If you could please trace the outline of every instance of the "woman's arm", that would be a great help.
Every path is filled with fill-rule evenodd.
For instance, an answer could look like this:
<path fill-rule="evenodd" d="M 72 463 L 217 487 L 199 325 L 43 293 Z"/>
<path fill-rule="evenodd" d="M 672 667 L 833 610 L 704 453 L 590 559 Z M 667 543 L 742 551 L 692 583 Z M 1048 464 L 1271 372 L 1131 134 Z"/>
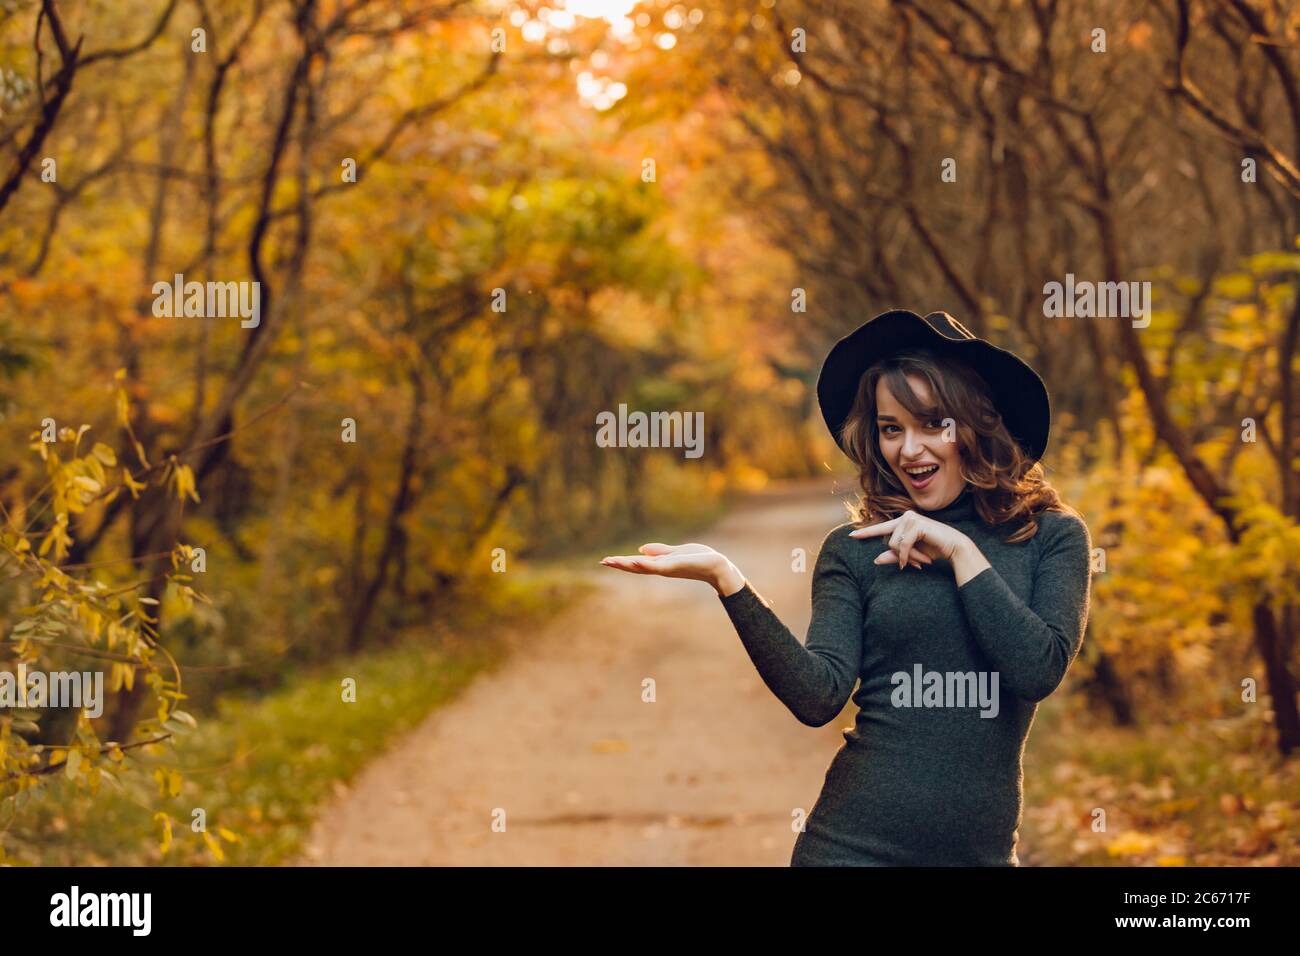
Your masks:
<path fill-rule="evenodd" d="M 1004 686 L 1018 697 L 1032 702 L 1042 700 L 1058 686 L 1081 646 L 1089 608 L 1091 538 L 1085 523 L 1071 515 L 1050 512 L 1040 518 L 1041 552 L 1028 605 L 1013 592 L 1003 577 L 982 557 L 973 541 L 960 546 L 953 559 L 954 572 L 958 574 L 958 594 L 974 637 L 999 673 Z M 975 566 L 983 560 L 985 567 L 963 580 L 959 569 Z"/>
<path fill-rule="evenodd" d="M 715 588 L 750 658 L 767 686 L 804 725 L 821 726 L 837 717 L 855 687 L 861 665 L 864 616 L 860 585 L 844 554 L 846 524 L 827 534 L 817 558 L 812 580 L 812 613 L 806 644 L 801 644 L 770 606 L 732 566 L 735 576 L 720 572 Z"/>

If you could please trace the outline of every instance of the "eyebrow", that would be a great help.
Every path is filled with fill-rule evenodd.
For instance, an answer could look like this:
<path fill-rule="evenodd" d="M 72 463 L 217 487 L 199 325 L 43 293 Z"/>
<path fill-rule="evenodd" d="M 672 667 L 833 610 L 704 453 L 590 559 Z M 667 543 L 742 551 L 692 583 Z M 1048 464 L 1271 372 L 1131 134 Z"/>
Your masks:
<path fill-rule="evenodd" d="M 938 417 L 942 410 L 936 407 L 933 407 L 922 411 L 921 417 L 929 419 L 930 418 Z M 897 418 L 891 415 L 883 414 L 877 414 L 877 421 L 898 422 Z"/>

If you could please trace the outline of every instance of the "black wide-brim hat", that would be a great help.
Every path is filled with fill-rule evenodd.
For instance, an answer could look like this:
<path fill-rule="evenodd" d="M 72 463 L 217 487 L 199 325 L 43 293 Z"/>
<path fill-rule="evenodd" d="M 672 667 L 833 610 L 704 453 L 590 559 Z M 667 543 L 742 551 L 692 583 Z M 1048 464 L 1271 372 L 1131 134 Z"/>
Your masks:
<path fill-rule="evenodd" d="M 817 383 L 817 394 L 824 421 L 842 450 L 841 431 L 853 405 L 863 373 L 876 362 L 908 347 L 926 347 L 935 353 L 956 358 L 976 370 L 989 387 L 990 396 L 1010 434 L 1034 461 L 1041 459 L 1047 447 L 1052 413 L 1047 389 L 1040 376 L 1018 356 L 975 336 L 947 312 L 934 312 L 923 317 L 909 310 L 891 310 L 876 316 L 836 342 L 824 361 Z"/>

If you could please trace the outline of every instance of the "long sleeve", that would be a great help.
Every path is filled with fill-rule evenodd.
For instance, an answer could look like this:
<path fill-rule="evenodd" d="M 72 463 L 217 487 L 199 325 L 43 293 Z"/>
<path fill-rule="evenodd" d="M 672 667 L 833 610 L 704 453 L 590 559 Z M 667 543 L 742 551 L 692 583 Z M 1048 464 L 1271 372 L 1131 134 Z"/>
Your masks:
<path fill-rule="evenodd" d="M 812 581 L 812 611 L 806 644 L 802 644 L 747 581 L 740 591 L 719 598 L 765 684 L 804 725 L 823 726 L 839 714 L 855 686 L 861 665 L 864 611 L 859 583 L 841 549 L 846 539 L 847 525 L 842 525 L 825 536 L 814 570 Z"/>
<path fill-rule="evenodd" d="M 988 567 L 957 589 L 972 634 L 1000 675 L 1003 685 L 1017 696 L 1034 703 L 1048 696 L 1060 683 L 1082 644 L 1089 606 L 1091 540 L 1086 524 L 1071 515 L 1049 512 L 1050 518 L 1040 518 L 1039 535 L 1045 535 L 1028 605 L 1016 595 L 995 568 Z"/>

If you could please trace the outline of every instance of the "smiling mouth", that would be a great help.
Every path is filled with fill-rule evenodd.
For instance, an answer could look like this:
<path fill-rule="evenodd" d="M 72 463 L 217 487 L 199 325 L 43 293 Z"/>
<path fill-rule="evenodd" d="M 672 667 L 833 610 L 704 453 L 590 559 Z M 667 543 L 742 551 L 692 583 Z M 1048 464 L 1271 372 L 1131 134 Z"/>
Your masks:
<path fill-rule="evenodd" d="M 910 470 L 903 468 L 909 484 L 916 489 L 923 489 L 929 485 L 938 471 L 940 466 L 936 465 L 930 465 Z"/>

